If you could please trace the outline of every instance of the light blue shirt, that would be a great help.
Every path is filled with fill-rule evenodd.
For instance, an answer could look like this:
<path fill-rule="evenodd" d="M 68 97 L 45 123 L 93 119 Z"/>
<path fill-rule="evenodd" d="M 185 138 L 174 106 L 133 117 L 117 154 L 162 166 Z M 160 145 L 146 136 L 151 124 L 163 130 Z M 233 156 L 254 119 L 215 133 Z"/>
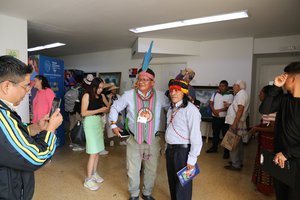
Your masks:
<path fill-rule="evenodd" d="M 201 119 L 201 115 L 199 111 L 196 106 L 189 102 L 185 108 L 181 107 L 182 101 L 181 101 L 176 104 L 174 108 L 169 108 L 167 115 L 167 127 L 165 137 L 166 142 L 169 144 L 190 144 L 191 146 L 187 162 L 188 164 L 193 165 L 197 162 L 197 158 L 200 154 L 202 146 L 202 136 L 200 128 Z M 173 114 L 172 124 L 170 121 Z"/>
<path fill-rule="evenodd" d="M 137 111 L 135 109 L 135 105 L 134 107 L 135 101 L 134 96 L 135 90 L 133 89 L 131 90 L 123 92 L 125 93 L 119 99 L 114 102 L 110 109 L 109 118 L 109 122 L 113 121 L 116 122 L 118 118 L 118 113 L 125 109 L 126 109 L 126 118 L 128 118 L 128 125 L 131 132 L 135 134 L 134 132 L 135 118 L 134 120 Z M 162 108 L 166 106 L 168 101 L 167 100 L 166 96 L 161 92 L 156 90 L 157 99 L 156 102 L 155 115 L 154 132 L 156 132 L 159 130 L 160 122 L 160 118 L 162 110 Z M 114 128 L 118 127 L 114 124 L 110 126 L 112 127 L 110 128 Z M 141 93 L 138 94 L 142 95 Z"/>

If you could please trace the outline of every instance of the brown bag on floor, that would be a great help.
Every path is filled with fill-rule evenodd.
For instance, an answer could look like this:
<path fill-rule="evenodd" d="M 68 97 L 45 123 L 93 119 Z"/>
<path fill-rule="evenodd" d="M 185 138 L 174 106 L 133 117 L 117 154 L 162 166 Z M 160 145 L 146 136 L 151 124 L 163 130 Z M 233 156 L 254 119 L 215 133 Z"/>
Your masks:
<path fill-rule="evenodd" d="M 234 133 L 230 130 L 228 130 L 225 135 L 221 143 L 221 147 L 222 146 L 229 150 L 230 151 L 232 151 L 236 146 L 239 142 L 241 138 L 242 137 Z"/>

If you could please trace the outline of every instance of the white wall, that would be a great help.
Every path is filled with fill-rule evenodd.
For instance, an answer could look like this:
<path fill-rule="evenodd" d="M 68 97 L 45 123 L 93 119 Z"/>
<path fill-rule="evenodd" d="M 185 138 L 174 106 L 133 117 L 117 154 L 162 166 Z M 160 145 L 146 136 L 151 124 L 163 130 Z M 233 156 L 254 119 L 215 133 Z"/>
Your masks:
<path fill-rule="evenodd" d="M 299 52 L 299 50 L 291 49 L 289 50 L 284 47 L 298 47 L 300 44 L 300 35 L 292 35 L 286 36 L 267 38 L 242 38 L 201 42 L 197 42 L 199 51 L 197 56 L 177 56 L 156 58 L 155 55 L 151 62 L 155 70 L 160 67 L 157 74 L 158 83 L 162 83 L 167 82 L 171 75 L 178 75 L 180 66 L 190 66 L 196 73 L 196 78 L 190 83 L 193 85 L 209 85 L 214 86 L 218 85 L 219 81 L 226 78 L 231 86 L 237 79 L 245 80 L 247 84 L 247 92 L 252 96 L 251 104 L 255 103 L 254 101 L 257 96 L 256 92 L 250 87 L 258 88 L 255 78 L 256 74 L 253 75 L 254 79 L 252 81 L 253 54 L 264 55 L 275 54 L 271 59 L 274 59 L 283 53 L 290 52 Z M 128 69 L 131 67 L 140 67 L 143 59 L 131 59 L 131 49 L 121 49 L 121 50 L 101 52 L 63 57 L 66 67 L 82 69 L 86 71 L 95 71 L 99 72 L 122 71 L 122 85 L 121 92 L 130 88 L 130 82 L 128 76 Z M 169 54 L 172 52 L 160 52 L 160 48 L 154 46 L 165 43 L 156 43 L 154 38 L 154 43 L 153 50 L 157 53 L 165 53 Z M 251 118 L 250 125 L 255 121 L 253 117 L 254 113 L 250 110 L 250 114 Z M 147 38 L 144 42 L 148 44 L 151 39 Z M 162 91 L 168 86 L 159 86 Z M 145 46 L 145 51 L 149 48 Z M 251 109 L 256 109 L 252 105 Z M 252 90 L 254 94 L 250 94 Z M 195 49 L 195 44 L 192 48 Z"/>
<path fill-rule="evenodd" d="M 300 35 L 293 35 L 289 36 L 285 36 L 268 38 L 258 38 L 254 40 L 254 54 L 263 54 L 276 53 L 295 52 L 299 52 L 300 50 Z"/>
<path fill-rule="evenodd" d="M 152 50 L 152 53 L 166 54 L 173 55 L 199 55 L 199 52 L 201 47 L 200 42 L 191 41 L 183 40 L 162 39 L 154 38 L 143 38 L 139 37 L 136 41 L 132 49 L 137 52 L 135 53 L 140 53 L 144 54 L 148 49 L 151 42 L 152 40 L 154 43 Z"/>
<path fill-rule="evenodd" d="M 5 55 L 8 49 L 17 50 L 19 57 L 17 58 L 24 62 L 27 63 L 27 22 L 26 20 L 9 17 L 4 15 L 0 15 L 0 25 L 1 29 L 0 34 L 0 55 Z M 23 118 L 21 119 L 25 122 L 29 122 L 29 99 L 28 95 L 26 95 L 21 103 L 17 108 L 18 114 Z"/>
<path fill-rule="evenodd" d="M 150 64 L 163 66 L 164 65 L 183 63 L 193 69 L 196 73 L 195 79 L 190 83 L 193 85 L 218 85 L 219 81 L 223 79 L 227 79 L 231 85 L 235 80 L 240 79 L 245 80 L 248 86 L 247 91 L 251 91 L 251 76 L 252 66 L 253 38 L 240 38 L 238 39 L 234 39 L 213 41 L 201 42 L 200 44 L 198 56 L 181 56 L 173 57 L 155 58 L 155 54 Z M 90 72 L 96 71 L 99 72 L 122 72 L 122 91 L 130 88 L 130 81 L 128 77 L 128 69 L 132 67 L 140 67 L 142 59 L 131 59 L 131 49 L 120 49 L 122 50 L 108 51 L 62 57 L 61 57 L 65 62 L 65 68 L 75 68 Z M 164 79 L 167 77 L 162 77 L 159 72 L 156 76 L 157 79 Z M 176 69 L 172 74 L 177 74 L 180 72 Z M 124 84 L 126 81 L 126 87 Z M 169 68 L 165 70 L 170 70 Z"/>

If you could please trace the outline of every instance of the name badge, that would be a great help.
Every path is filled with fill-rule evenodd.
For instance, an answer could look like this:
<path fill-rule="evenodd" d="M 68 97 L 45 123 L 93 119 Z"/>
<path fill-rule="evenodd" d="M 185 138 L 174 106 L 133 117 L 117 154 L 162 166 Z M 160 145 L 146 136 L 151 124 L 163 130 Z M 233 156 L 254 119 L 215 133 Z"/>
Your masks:
<path fill-rule="evenodd" d="M 152 120 L 153 115 L 150 109 L 146 108 L 142 108 L 138 113 L 138 115 L 137 122 L 145 124 L 150 121 Z"/>
<path fill-rule="evenodd" d="M 145 124 L 147 123 L 147 118 L 146 117 L 138 116 L 137 121 L 137 122 Z"/>

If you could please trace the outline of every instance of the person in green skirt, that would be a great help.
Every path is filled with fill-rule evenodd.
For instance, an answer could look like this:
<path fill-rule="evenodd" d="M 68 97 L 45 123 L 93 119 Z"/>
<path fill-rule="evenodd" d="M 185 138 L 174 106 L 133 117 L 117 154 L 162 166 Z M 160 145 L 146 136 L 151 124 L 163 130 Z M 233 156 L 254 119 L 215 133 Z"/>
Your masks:
<path fill-rule="evenodd" d="M 104 181 L 102 177 L 100 177 L 96 170 L 97 170 L 98 160 L 99 156 L 99 152 L 104 151 L 103 122 L 101 116 L 109 111 L 108 103 L 106 99 L 102 93 L 103 89 L 104 81 L 100 78 L 94 78 L 90 86 L 87 91 L 83 96 L 82 99 L 81 114 L 84 118 L 83 122 L 86 139 L 86 153 L 90 155 L 87 165 L 87 178 L 86 178 L 83 186 L 91 190 L 98 190 L 100 186 L 96 183 L 100 183 Z"/>

